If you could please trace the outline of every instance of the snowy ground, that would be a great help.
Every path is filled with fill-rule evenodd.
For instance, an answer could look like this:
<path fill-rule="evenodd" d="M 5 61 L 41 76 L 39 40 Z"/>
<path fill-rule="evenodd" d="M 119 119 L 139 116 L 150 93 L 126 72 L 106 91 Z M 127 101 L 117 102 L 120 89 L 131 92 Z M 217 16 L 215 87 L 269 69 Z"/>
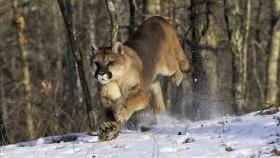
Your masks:
<path fill-rule="evenodd" d="M 25 142 L 1 147 L 0 154 L 0 158 L 152 158 L 156 157 L 163 158 L 216 158 L 258 158 L 273 157 L 271 151 L 275 148 L 279 149 L 280 145 L 280 126 L 276 126 L 280 117 L 280 113 L 262 116 L 255 113 L 251 113 L 240 117 L 226 117 L 218 119 L 202 121 L 198 122 L 180 121 L 164 116 L 158 116 L 159 125 L 153 126 L 152 130 L 147 132 L 125 131 L 116 139 L 108 142 L 98 142 L 97 136 L 90 136 L 84 133 L 76 134 L 72 134 L 73 137 L 77 136 L 77 140 L 69 142 L 51 143 L 55 140 L 62 138 L 58 136 L 42 138 L 29 142 Z"/>

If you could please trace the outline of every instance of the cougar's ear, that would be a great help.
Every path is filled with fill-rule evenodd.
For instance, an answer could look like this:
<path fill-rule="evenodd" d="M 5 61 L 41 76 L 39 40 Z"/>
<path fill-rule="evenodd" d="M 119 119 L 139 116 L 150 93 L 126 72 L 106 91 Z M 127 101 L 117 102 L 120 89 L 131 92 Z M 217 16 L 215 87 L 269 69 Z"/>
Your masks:
<path fill-rule="evenodd" d="M 94 56 L 97 52 L 98 51 L 98 47 L 94 44 L 93 43 L 90 47 L 90 56 Z"/>
<path fill-rule="evenodd" d="M 123 55 L 124 52 L 122 43 L 120 42 L 116 42 L 113 44 L 112 51 L 115 53 L 121 55 Z"/>

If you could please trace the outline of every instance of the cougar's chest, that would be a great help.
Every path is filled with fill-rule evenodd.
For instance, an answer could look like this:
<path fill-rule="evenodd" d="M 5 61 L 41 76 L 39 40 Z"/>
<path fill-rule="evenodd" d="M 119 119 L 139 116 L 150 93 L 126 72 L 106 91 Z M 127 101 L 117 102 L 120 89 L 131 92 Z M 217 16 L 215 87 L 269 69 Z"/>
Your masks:
<path fill-rule="evenodd" d="M 122 95 L 128 94 L 135 86 L 140 84 L 139 76 L 138 75 L 134 73 L 130 73 L 130 74 L 123 76 L 119 81 L 118 79 L 118 84 L 121 91 Z"/>

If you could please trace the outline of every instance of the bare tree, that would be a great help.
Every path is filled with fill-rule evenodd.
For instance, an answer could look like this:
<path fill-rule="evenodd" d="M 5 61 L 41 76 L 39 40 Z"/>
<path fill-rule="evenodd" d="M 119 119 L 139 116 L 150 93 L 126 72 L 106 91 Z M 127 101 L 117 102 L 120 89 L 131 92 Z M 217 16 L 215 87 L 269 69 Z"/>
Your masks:
<path fill-rule="evenodd" d="M 66 8 L 65 4 L 63 0 L 58 0 L 58 2 L 63 18 L 66 28 L 68 36 L 70 43 L 71 49 L 78 67 L 78 71 L 82 88 L 83 90 L 84 98 L 86 106 L 86 108 L 88 116 L 89 126 L 91 130 L 95 129 L 95 127 L 95 122 L 93 118 L 94 123 L 89 122 L 91 121 L 90 116 L 90 112 L 92 109 L 91 97 L 87 83 L 85 76 L 85 74 L 83 62 L 83 55 L 80 49 L 77 44 L 72 28 L 72 22 L 68 14 L 67 16 Z M 94 125 L 94 127 L 92 127 L 92 123 Z"/>
<path fill-rule="evenodd" d="M 269 59 L 268 70 L 268 79 L 267 90 L 266 101 L 271 104 L 276 104 L 277 100 L 277 94 L 279 90 L 277 83 L 278 81 L 277 79 L 278 73 L 279 54 L 280 50 L 280 18 L 278 17 L 277 16 L 277 20 L 273 28 L 271 43 L 271 50 Z M 280 12 L 280 1 L 276 0 L 274 0 L 275 11 L 278 16 Z"/>
<path fill-rule="evenodd" d="M 67 74 L 67 80 L 66 80 L 69 86 L 69 94 L 67 98 L 69 106 L 70 105 L 72 106 L 68 108 L 75 114 L 77 112 L 76 103 L 77 99 L 75 91 L 76 91 L 77 87 L 77 83 L 76 68 L 75 59 L 72 52 L 73 52 L 71 46 L 70 39 L 68 39 L 67 42 L 66 61 L 66 65 L 67 71 L 66 76 Z M 73 2 L 70 0 L 66 0 L 68 1 L 65 1 L 66 10 L 65 10 L 67 15 L 69 15 L 69 20 L 71 20 L 71 30 L 74 30 L 73 21 Z"/>
<path fill-rule="evenodd" d="M 6 135 L 6 131 L 4 123 L 3 114 L 3 107 L 2 109 L 3 104 L 2 103 L 3 95 L 2 90 L 3 90 L 1 87 L 0 92 L 0 146 L 9 144 L 9 141 Z"/>
<path fill-rule="evenodd" d="M 106 6 L 110 16 L 111 26 L 111 44 L 112 44 L 118 40 L 117 37 L 118 39 L 119 26 L 117 20 L 118 18 L 118 14 L 116 10 L 112 1 L 113 0 L 105 0 L 106 2 Z"/>
<path fill-rule="evenodd" d="M 198 119 L 205 119 L 213 116 L 220 112 L 220 100 L 224 95 L 219 93 L 222 89 L 222 82 L 227 81 L 223 78 L 219 77 L 218 71 L 220 70 L 220 74 L 227 70 L 219 69 L 219 58 L 221 53 L 225 53 L 229 54 L 227 50 L 226 44 L 228 43 L 227 38 L 225 38 L 226 33 L 225 26 L 225 22 L 223 16 L 219 16 L 223 13 L 223 4 L 219 4 L 219 2 L 212 0 L 192 0 L 193 35 L 193 39 L 194 43 L 192 54 L 192 60 L 195 67 L 194 69 L 193 76 L 194 83 L 193 84 L 194 89 L 193 108 L 195 112 L 195 117 Z M 221 43 L 223 43 L 224 47 L 221 47 Z"/>
<path fill-rule="evenodd" d="M 225 5 L 227 25 L 231 47 L 231 51 L 233 56 L 233 60 L 232 64 L 233 68 L 233 93 L 235 104 L 235 112 L 242 112 L 246 104 L 245 100 L 246 96 L 247 70 L 247 61 L 248 43 L 251 15 L 251 1 L 247 0 L 247 10 L 246 18 L 242 17 L 241 1 L 230 0 L 225 1 Z"/>
<path fill-rule="evenodd" d="M 36 137 L 35 134 L 36 134 L 34 126 L 33 115 L 32 96 L 31 88 L 30 75 L 29 68 L 29 64 L 27 60 L 28 54 L 27 56 L 27 51 L 25 47 L 27 40 L 24 34 L 25 22 L 24 16 L 20 15 L 18 7 L 18 1 L 16 0 L 12 0 L 12 6 L 14 14 L 15 24 L 15 25 L 17 29 L 17 34 L 19 50 L 21 56 L 21 60 L 23 75 L 23 82 L 24 92 L 27 106 L 26 104 L 27 118 L 26 117 L 27 125 L 27 126 L 29 133 L 30 138 L 32 139 Z"/>

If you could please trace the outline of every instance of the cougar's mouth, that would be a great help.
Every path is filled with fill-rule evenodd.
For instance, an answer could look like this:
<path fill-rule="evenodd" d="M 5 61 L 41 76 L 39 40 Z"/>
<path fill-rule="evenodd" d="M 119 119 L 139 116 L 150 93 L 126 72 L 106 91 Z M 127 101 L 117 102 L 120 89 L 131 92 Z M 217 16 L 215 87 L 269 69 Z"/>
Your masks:
<path fill-rule="evenodd" d="M 108 75 L 106 74 L 102 75 L 95 75 L 95 79 L 102 84 L 106 84 L 110 82 L 111 81 Z"/>
<path fill-rule="evenodd" d="M 98 82 L 100 82 L 102 84 L 106 84 L 110 82 L 110 80 L 100 79 L 102 80 L 98 80 Z"/>

